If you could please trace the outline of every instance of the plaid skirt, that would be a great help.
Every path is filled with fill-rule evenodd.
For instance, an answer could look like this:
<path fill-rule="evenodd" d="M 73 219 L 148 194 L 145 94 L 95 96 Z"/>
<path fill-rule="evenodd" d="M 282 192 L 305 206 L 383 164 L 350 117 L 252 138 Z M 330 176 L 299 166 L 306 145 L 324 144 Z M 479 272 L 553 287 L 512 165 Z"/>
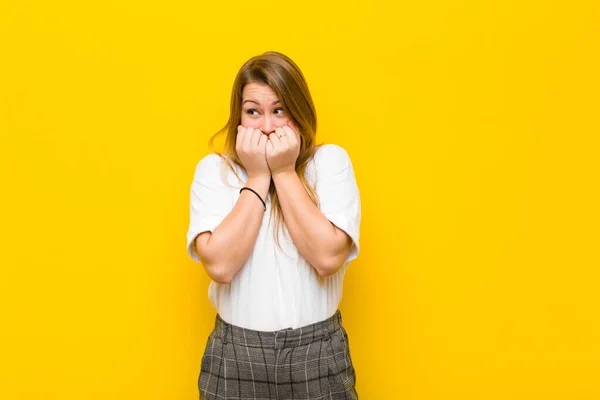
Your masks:
<path fill-rule="evenodd" d="M 271 332 L 246 329 L 226 323 L 217 315 L 214 328 L 208 339 L 202 361 L 198 384 L 201 399 L 251 399 L 255 400 L 280 399 L 328 400 L 357 399 L 355 372 L 351 360 L 347 334 L 343 326 L 339 309 L 334 315 L 326 320 L 296 329 L 285 329 Z"/>

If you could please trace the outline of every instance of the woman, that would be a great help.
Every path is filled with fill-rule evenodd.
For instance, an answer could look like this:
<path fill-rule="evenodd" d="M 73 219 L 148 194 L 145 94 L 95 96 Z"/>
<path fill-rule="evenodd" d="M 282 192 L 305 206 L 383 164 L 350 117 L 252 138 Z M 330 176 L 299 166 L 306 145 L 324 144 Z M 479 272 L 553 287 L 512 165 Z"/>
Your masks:
<path fill-rule="evenodd" d="M 217 312 L 215 326 L 209 337 L 202 360 L 199 381 L 200 397 L 206 399 L 356 399 L 355 378 L 346 332 L 342 326 L 338 307 L 342 294 L 342 281 L 349 262 L 357 257 L 359 251 L 360 199 L 351 162 L 346 151 L 337 145 L 315 146 L 316 115 L 311 96 L 302 73 L 293 61 L 282 53 L 268 52 L 248 60 L 238 72 L 233 88 L 228 122 L 219 133 L 227 132 L 223 152 L 207 155 L 197 165 L 191 189 L 190 223 L 187 235 L 188 252 L 193 259 L 201 263 L 211 279 L 209 297 Z"/>

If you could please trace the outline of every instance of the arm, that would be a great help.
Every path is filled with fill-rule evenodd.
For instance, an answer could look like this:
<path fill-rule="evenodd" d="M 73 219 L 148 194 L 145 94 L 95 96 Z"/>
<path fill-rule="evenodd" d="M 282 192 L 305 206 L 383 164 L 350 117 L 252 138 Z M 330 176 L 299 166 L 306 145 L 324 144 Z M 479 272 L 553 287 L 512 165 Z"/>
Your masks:
<path fill-rule="evenodd" d="M 213 281 L 224 284 L 229 283 L 248 259 L 253 251 L 264 214 L 264 206 L 255 194 L 249 191 L 242 191 L 239 196 L 235 205 L 230 209 L 229 195 L 230 191 L 219 177 L 219 160 L 207 157 L 198 165 L 192 187 L 190 228 L 188 232 L 188 250 L 194 259 L 202 263 L 207 273 Z M 266 150 L 267 137 L 259 130 L 239 125 L 236 140 L 236 151 L 247 173 L 248 178 L 246 186 L 255 190 L 264 201 L 267 195 L 271 181 L 271 176 L 266 159 Z"/>
<path fill-rule="evenodd" d="M 226 284 L 230 282 L 235 275 L 248 259 L 254 247 L 261 224 L 264 212 L 263 206 L 254 193 L 244 190 L 241 194 L 236 204 L 231 211 L 212 233 L 208 231 L 199 234 L 194 241 L 200 259 L 207 273 L 214 282 Z M 263 199 L 266 199 L 270 183 L 270 177 L 264 177 L 250 178 L 246 185 L 259 193 Z"/>
<path fill-rule="evenodd" d="M 317 207 L 311 201 L 296 172 L 288 169 L 272 175 L 280 202 L 286 225 L 291 237 L 299 252 L 316 270 L 320 276 L 329 276 L 338 271 L 346 259 L 352 245 L 352 241 L 348 235 L 329 221 Z"/>

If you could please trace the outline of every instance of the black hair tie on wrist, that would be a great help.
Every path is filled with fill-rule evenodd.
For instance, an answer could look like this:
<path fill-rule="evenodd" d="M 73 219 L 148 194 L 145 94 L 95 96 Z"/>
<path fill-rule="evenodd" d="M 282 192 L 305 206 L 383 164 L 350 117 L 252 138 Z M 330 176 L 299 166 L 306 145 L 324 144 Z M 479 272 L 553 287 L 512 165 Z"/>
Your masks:
<path fill-rule="evenodd" d="M 244 187 L 240 189 L 240 195 L 243 190 L 248 190 L 254 193 L 259 198 L 262 203 L 264 207 L 264 211 L 266 211 L 266 204 L 265 202 L 259 194 L 254 190 L 248 187 Z"/>

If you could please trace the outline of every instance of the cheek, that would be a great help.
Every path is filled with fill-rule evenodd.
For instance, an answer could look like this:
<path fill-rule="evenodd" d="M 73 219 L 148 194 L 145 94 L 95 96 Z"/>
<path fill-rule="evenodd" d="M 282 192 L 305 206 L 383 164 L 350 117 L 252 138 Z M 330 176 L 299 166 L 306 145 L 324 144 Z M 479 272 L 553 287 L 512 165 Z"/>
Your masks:
<path fill-rule="evenodd" d="M 260 121 L 256 119 L 249 118 L 246 114 L 242 114 L 241 121 L 241 125 L 245 127 L 258 128 L 256 129 L 260 128 Z"/>
<path fill-rule="evenodd" d="M 291 120 L 287 117 L 282 117 L 278 119 L 277 124 L 278 127 L 282 127 L 288 125 L 288 122 Z"/>

